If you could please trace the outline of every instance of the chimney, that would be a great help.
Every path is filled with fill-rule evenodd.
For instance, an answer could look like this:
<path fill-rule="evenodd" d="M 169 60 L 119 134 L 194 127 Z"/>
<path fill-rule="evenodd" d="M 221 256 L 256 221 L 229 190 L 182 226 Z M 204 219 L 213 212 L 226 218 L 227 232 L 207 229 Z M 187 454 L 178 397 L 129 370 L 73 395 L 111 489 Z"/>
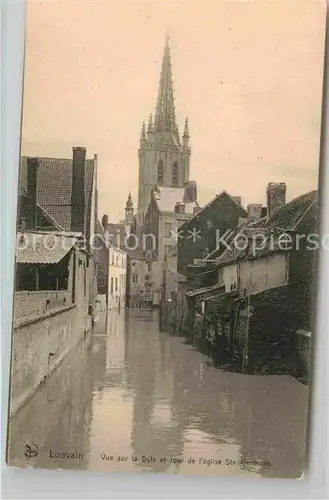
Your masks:
<path fill-rule="evenodd" d="M 183 202 L 185 203 L 196 202 L 197 200 L 197 185 L 195 181 L 189 181 L 184 184 L 184 191 Z"/>
<path fill-rule="evenodd" d="M 232 196 L 233 201 L 234 200 L 237 205 L 241 206 L 242 201 L 242 197 L 240 196 Z"/>
<path fill-rule="evenodd" d="M 108 222 L 108 218 L 107 214 L 105 214 L 102 216 L 102 220 L 101 223 L 104 229 L 107 229 Z"/>
<path fill-rule="evenodd" d="M 248 222 L 253 222 L 261 218 L 262 214 L 262 204 L 248 204 L 247 208 L 248 214 Z"/>
<path fill-rule="evenodd" d="M 267 215 L 268 219 L 272 217 L 277 210 L 283 206 L 286 202 L 286 192 L 287 188 L 286 183 L 282 182 L 278 183 L 270 182 L 267 187 Z"/>
<path fill-rule="evenodd" d="M 175 213 L 185 213 L 185 204 L 180 202 L 177 202 L 175 206 Z"/>
<path fill-rule="evenodd" d="M 199 205 L 195 206 L 193 208 L 193 215 L 194 215 L 200 212 L 202 209 Z"/>
<path fill-rule="evenodd" d="M 36 230 L 37 226 L 37 185 L 38 167 L 38 163 L 39 163 L 37 158 L 27 158 L 27 187 L 25 203 L 25 210 L 24 210 L 26 221 L 26 229 L 31 230 Z"/>
<path fill-rule="evenodd" d="M 85 170 L 86 148 L 82 147 L 73 147 L 73 156 L 72 179 L 71 204 L 71 231 L 80 232 L 84 233 L 85 231 L 84 223 L 85 219 Z"/>

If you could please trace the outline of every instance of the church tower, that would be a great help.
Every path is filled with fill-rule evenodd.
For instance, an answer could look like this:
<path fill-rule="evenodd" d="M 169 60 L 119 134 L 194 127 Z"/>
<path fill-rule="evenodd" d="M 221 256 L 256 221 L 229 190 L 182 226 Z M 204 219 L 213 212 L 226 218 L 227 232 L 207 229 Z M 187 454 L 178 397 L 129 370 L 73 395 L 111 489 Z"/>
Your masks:
<path fill-rule="evenodd" d="M 130 190 L 129 193 L 125 208 L 125 224 L 131 224 L 133 223 L 134 215 L 134 208 L 132 199 Z"/>
<path fill-rule="evenodd" d="M 172 72 L 169 40 L 167 37 L 163 56 L 159 87 L 154 120 L 151 113 L 147 127 L 143 121 L 140 140 L 139 159 L 138 214 L 145 214 L 151 198 L 151 191 L 156 186 L 183 187 L 184 183 L 189 181 L 190 171 L 190 159 L 191 151 L 189 143 L 188 119 L 185 120 L 184 132 L 181 139 L 176 119 L 175 111 Z"/>

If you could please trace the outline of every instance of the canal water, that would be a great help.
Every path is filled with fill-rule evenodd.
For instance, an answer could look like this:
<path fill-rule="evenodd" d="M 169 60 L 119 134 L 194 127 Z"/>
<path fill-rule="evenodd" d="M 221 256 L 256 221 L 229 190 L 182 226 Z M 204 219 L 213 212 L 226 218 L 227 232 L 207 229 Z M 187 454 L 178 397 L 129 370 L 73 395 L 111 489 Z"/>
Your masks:
<path fill-rule="evenodd" d="M 9 454 L 11 465 L 53 468 L 128 471 L 144 470 L 180 474 L 224 475 L 273 477 L 298 477 L 302 474 L 304 461 L 308 394 L 307 386 L 286 375 L 274 376 L 246 375 L 223 371 L 213 366 L 207 358 L 182 338 L 159 332 L 157 311 L 132 309 L 105 313 L 99 319 L 90 338 L 80 343 L 28 402 L 11 418 Z"/>

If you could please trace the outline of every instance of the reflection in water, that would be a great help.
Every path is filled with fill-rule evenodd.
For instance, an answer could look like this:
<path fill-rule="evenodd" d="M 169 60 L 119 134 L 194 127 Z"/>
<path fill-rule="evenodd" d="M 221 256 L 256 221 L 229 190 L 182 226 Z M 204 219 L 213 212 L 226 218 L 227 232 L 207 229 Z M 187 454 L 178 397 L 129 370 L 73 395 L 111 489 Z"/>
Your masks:
<path fill-rule="evenodd" d="M 150 470 L 160 472 L 229 475 L 249 475 L 297 477 L 301 475 L 303 469 L 307 400 L 307 387 L 288 376 L 266 376 L 226 373 L 208 364 L 205 356 L 179 338 L 158 331 L 157 312 L 149 310 L 131 310 L 118 312 L 112 311 L 100 317 L 90 342 L 82 342 L 32 398 L 12 419 L 10 427 L 11 445 L 9 451 L 11 464 L 44 467 L 76 468 L 106 470 Z M 24 456 L 25 444 L 37 444 L 39 455 L 28 459 Z"/>

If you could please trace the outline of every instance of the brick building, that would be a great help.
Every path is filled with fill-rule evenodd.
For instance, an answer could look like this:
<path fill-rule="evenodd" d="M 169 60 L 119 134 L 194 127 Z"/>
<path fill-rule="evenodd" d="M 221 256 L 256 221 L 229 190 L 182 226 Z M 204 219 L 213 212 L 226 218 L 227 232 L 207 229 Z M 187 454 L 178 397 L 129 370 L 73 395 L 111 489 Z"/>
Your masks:
<path fill-rule="evenodd" d="M 247 212 L 241 205 L 241 199 L 237 197 L 233 197 L 223 191 L 200 210 L 196 210 L 195 214 L 180 226 L 178 242 L 178 258 L 177 269 L 180 274 L 186 275 L 188 265 L 193 265 L 196 260 L 201 260 L 217 248 L 219 239 L 227 232 L 235 228 L 239 220 L 248 216 Z"/>
<path fill-rule="evenodd" d="M 264 217 L 264 209 L 258 205 L 258 218 L 254 217 L 255 204 L 248 212 L 249 217 L 241 219 L 235 228 L 227 234 L 226 244 L 216 256 L 215 252 L 188 268 L 187 279 L 181 283 L 173 305 L 165 304 L 164 310 L 167 318 L 172 318 L 176 329 L 205 342 L 216 359 L 238 362 L 243 369 L 251 372 L 304 374 L 308 371 L 312 325 L 311 315 L 313 296 L 312 278 L 314 271 L 317 242 L 317 193 L 312 191 L 286 203 L 286 187 L 284 183 L 269 183 L 267 190 L 267 213 Z"/>
<path fill-rule="evenodd" d="M 46 158 L 22 158 L 20 172 L 18 214 L 18 228 L 16 252 L 16 288 L 14 300 L 11 402 L 9 412 L 14 413 L 19 407 L 77 344 L 91 330 L 97 289 L 95 253 L 91 240 L 95 232 L 97 217 L 97 157 L 87 161 L 85 148 L 75 147 L 72 159 Z"/>
<path fill-rule="evenodd" d="M 82 147 L 73 147 L 73 153 L 72 158 L 21 157 L 19 184 L 18 227 L 30 230 L 57 231 L 64 232 L 70 231 L 82 233 L 84 245 L 90 256 L 90 265 L 93 270 L 89 281 L 91 306 L 93 307 L 97 292 L 95 250 L 91 244 L 96 231 L 97 217 L 97 154 L 91 159 L 86 159 L 86 149 Z"/>

